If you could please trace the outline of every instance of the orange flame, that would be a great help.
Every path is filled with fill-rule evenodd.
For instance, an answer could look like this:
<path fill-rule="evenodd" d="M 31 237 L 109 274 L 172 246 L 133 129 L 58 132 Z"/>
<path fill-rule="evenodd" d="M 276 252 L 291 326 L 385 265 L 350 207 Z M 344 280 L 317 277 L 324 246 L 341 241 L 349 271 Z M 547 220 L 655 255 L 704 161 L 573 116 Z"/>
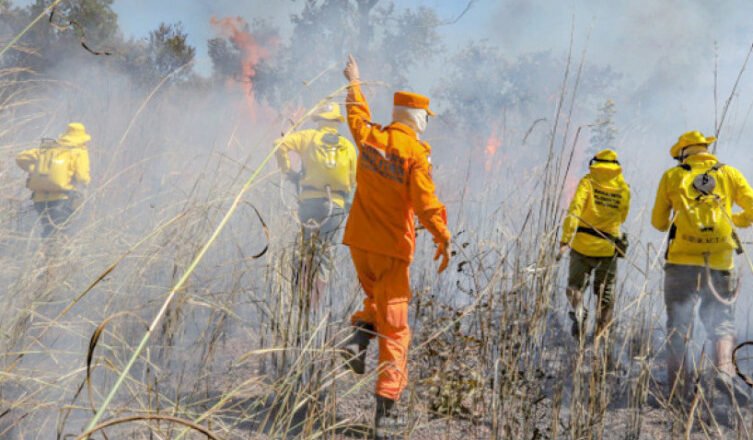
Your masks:
<path fill-rule="evenodd" d="M 496 126 L 494 126 L 491 133 L 486 142 L 484 153 L 485 159 L 484 168 L 487 173 L 491 171 L 495 165 L 495 161 L 498 149 L 502 146 L 502 140 L 500 136 L 498 136 L 498 131 Z"/>
<path fill-rule="evenodd" d="M 217 28 L 224 37 L 228 38 L 235 48 L 239 50 L 241 54 L 241 61 L 242 85 L 247 106 L 251 115 L 252 119 L 256 119 L 257 109 L 257 104 L 254 91 L 254 78 L 256 75 L 256 66 L 262 61 L 269 58 L 270 54 L 269 50 L 262 46 L 252 34 L 248 30 L 248 25 L 246 21 L 240 17 L 228 17 L 220 19 L 212 17 L 209 22 Z"/>

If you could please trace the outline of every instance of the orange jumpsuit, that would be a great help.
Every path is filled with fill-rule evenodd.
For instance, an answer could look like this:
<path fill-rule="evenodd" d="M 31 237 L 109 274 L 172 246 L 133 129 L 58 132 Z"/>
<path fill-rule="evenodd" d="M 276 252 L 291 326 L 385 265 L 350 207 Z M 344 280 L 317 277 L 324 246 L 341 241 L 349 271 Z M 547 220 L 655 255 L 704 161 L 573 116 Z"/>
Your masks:
<path fill-rule="evenodd" d="M 356 192 L 345 230 L 344 243 L 349 246 L 358 277 L 366 295 L 362 309 L 352 316 L 351 321 L 372 324 L 379 335 L 379 372 L 376 388 L 376 395 L 397 400 L 407 384 L 407 353 L 410 341 L 410 329 L 408 323 L 408 304 L 411 297 L 409 270 L 415 247 L 414 216 L 418 216 L 420 222 L 433 236 L 436 242 L 448 241 L 451 236 L 446 224 L 446 210 L 435 194 L 429 156 L 431 149 L 428 144 L 419 140 L 415 131 L 406 125 L 396 122 L 384 128 L 371 123 L 371 112 L 358 84 L 351 84 L 347 99 L 347 120 L 359 152 L 356 177 Z"/>

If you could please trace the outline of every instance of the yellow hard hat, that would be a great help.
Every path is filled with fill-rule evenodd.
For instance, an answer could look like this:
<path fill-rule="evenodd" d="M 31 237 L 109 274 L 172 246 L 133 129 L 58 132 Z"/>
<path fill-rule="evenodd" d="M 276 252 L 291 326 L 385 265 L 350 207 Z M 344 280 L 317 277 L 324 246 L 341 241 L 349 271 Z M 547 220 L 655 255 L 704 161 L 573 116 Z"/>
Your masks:
<path fill-rule="evenodd" d="M 592 169 L 601 169 L 610 170 L 621 171 L 621 166 L 618 160 L 618 155 L 614 150 L 610 149 L 605 149 L 600 151 L 590 160 L 589 167 Z"/>
<path fill-rule="evenodd" d="M 320 110 L 314 117 L 315 119 L 334 120 L 344 122 L 345 120 L 340 110 L 340 106 L 336 103 L 331 102 L 323 106 Z"/>
<path fill-rule="evenodd" d="M 91 140 L 91 136 L 87 133 L 83 123 L 73 122 L 75 123 L 69 123 L 65 132 L 58 137 L 57 142 L 59 145 L 67 147 L 78 147 L 86 144 Z"/>
<path fill-rule="evenodd" d="M 712 136 L 706 137 L 699 131 L 689 131 L 679 137 L 677 143 L 672 146 L 670 150 L 670 155 L 674 158 L 678 158 L 681 154 L 683 149 L 690 146 L 699 145 L 707 146 L 716 141 L 716 138 Z"/>

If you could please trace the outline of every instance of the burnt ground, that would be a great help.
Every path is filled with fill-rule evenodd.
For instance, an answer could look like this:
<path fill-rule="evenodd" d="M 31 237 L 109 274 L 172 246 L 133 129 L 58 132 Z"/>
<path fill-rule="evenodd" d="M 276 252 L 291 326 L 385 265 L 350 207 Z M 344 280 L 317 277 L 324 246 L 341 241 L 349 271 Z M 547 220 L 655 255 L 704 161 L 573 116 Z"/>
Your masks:
<path fill-rule="evenodd" d="M 401 410 L 412 425 L 411 439 L 482 439 L 495 438 L 492 434 L 496 422 L 500 438 L 549 439 L 573 439 L 572 414 L 579 407 L 573 403 L 572 379 L 562 375 L 544 375 L 538 385 L 540 392 L 530 392 L 531 387 L 520 387 L 521 392 L 531 395 L 500 396 L 501 407 L 499 421 L 487 416 L 443 416 L 434 412 L 418 377 L 417 365 L 413 365 L 412 373 L 419 385 L 408 388 L 400 403 Z M 687 415 L 666 408 L 663 402 L 663 359 L 656 359 L 651 366 L 651 377 L 638 409 L 631 391 L 639 369 L 622 368 L 619 374 L 610 375 L 607 395 L 609 403 L 603 419 L 593 421 L 590 427 L 583 428 L 578 438 L 631 439 L 672 439 L 685 437 Z M 319 407 L 334 407 L 324 438 L 343 439 L 363 439 L 369 437 L 374 408 L 372 392 L 374 381 L 373 377 L 362 378 L 340 370 L 341 375 L 320 399 Z M 243 418 L 243 422 L 233 423 L 234 427 L 224 432 L 224 438 L 280 438 L 279 427 L 275 428 L 270 421 L 278 414 L 292 411 L 269 387 L 259 384 L 244 391 L 243 395 L 225 404 L 218 414 L 226 420 Z M 741 410 L 742 419 L 736 418 L 711 387 L 700 383 L 707 400 L 716 402 L 714 419 L 705 403 L 700 402 L 688 439 L 747 438 L 753 430 L 753 410 L 749 407 Z M 260 371 L 249 364 L 221 377 L 217 389 L 227 390 Z M 301 424 L 288 430 L 287 438 L 306 438 L 307 420 L 314 405 L 303 405 L 293 416 L 291 425 Z M 512 403 L 529 398 L 532 402 L 530 411 L 516 415 L 520 407 Z M 368 359 L 369 368 L 374 369 L 376 362 L 376 347 L 371 347 Z M 580 370 L 581 380 L 587 383 L 590 373 L 587 365 Z M 586 406 L 588 399 L 584 397 L 579 400 Z M 556 413 L 558 423 L 552 423 Z M 319 422 L 308 421 L 319 426 Z"/>

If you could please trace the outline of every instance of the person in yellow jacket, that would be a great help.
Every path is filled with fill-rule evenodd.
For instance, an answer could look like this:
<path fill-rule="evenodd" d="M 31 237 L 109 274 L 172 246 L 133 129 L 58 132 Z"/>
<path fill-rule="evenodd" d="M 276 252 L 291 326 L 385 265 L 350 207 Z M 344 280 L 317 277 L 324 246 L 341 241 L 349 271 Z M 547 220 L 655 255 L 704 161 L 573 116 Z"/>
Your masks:
<path fill-rule="evenodd" d="M 90 184 L 90 166 L 87 146 L 91 139 L 83 124 L 75 122 L 68 124 L 66 131 L 55 140 L 45 139 L 40 147 L 23 151 L 16 156 L 17 165 L 28 173 L 27 186 L 31 191 L 35 209 L 38 213 L 42 224 L 42 236 L 47 237 L 58 231 L 64 231 L 74 210 L 74 200 L 78 199 L 81 187 Z"/>
<path fill-rule="evenodd" d="M 671 148 L 670 155 L 681 163 L 666 171 L 660 181 L 652 214 L 652 225 L 660 231 L 669 231 L 665 270 L 664 295 L 667 317 L 666 325 L 668 341 L 667 376 L 669 389 L 685 394 L 689 391 L 686 362 L 687 341 L 692 335 L 695 305 L 700 301 L 699 314 L 707 333 L 714 342 L 715 364 L 718 371 L 715 381 L 716 387 L 740 400 L 749 401 L 748 391 L 736 384 L 732 353 L 735 346 L 734 299 L 737 285 L 732 272 L 734 267 L 733 252 L 742 251 L 733 227 L 749 227 L 753 221 L 753 190 L 740 171 L 731 166 L 723 164 L 707 149 L 716 139 L 695 131 L 684 133 Z M 732 204 L 740 206 L 744 211 L 732 214 Z"/>
<path fill-rule="evenodd" d="M 332 248 L 334 240 L 345 221 L 355 188 L 357 153 L 352 143 L 338 133 L 338 128 L 345 120 L 337 103 L 328 103 L 312 118 L 318 127 L 292 133 L 277 140 L 278 147 L 276 156 L 279 168 L 298 188 L 298 216 L 302 226 L 302 242 L 296 250 L 294 261 L 294 286 L 312 294 L 312 299 L 315 303 L 322 293 L 328 280 L 332 265 Z M 291 167 L 290 152 L 300 157 L 300 171 L 296 172 Z"/>
<path fill-rule="evenodd" d="M 593 290 L 598 300 L 596 320 L 596 334 L 604 335 L 613 319 L 614 293 L 617 270 L 617 258 L 624 255 L 626 248 L 626 238 L 621 232 L 621 226 L 626 220 L 630 205 L 630 189 L 623 176 L 621 167 L 615 151 L 606 149 L 599 152 L 590 160 L 589 173 L 580 180 L 563 224 L 559 257 L 561 257 L 570 249 L 567 296 L 573 311 L 569 313 L 572 323 L 571 333 L 576 339 L 584 334 L 588 314 L 583 303 L 583 293 L 588 286 L 593 275 Z"/>
<path fill-rule="evenodd" d="M 345 214 L 350 205 L 355 187 L 357 155 L 354 145 L 347 139 L 339 134 L 338 128 L 345 120 L 337 103 L 329 103 L 313 117 L 318 128 L 294 132 L 276 141 L 279 145 L 276 155 L 278 165 L 282 173 L 299 186 L 299 218 L 304 228 L 304 235 L 306 240 L 316 233 L 322 240 L 331 241 L 335 233 L 344 222 Z M 300 173 L 291 169 L 290 152 L 297 154 L 300 158 L 301 164 Z"/>

